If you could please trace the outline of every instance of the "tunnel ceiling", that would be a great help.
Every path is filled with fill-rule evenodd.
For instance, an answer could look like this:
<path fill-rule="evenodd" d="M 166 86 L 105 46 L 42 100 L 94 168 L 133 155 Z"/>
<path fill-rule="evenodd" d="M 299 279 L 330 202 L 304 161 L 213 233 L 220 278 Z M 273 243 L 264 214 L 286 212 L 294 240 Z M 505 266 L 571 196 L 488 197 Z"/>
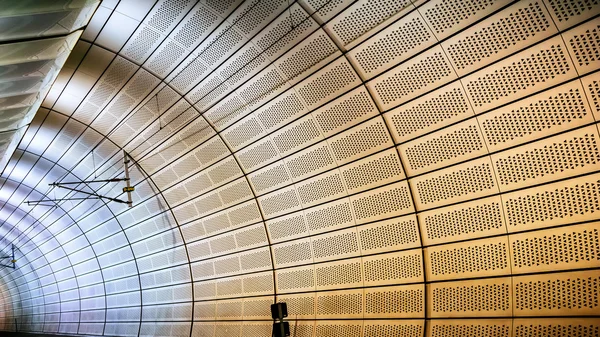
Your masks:
<path fill-rule="evenodd" d="M 15 253 L 15 269 L 4 256 L 0 270 L 0 326 L 2 330 L 110 336 L 271 336 L 270 303 L 287 302 L 294 336 L 346 337 L 440 336 L 598 336 L 600 329 L 599 287 L 600 281 L 600 155 L 597 123 L 600 113 L 599 1 L 331 0 L 104 0 L 95 12 L 0 176 L 1 254 Z M 88 192 L 126 201 L 123 182 L 70 185 L 81 193 L 52 187 L 51 183 L 124 178 L 126 158 L 133 187 L 132 206 L 104 199 L 85 199 Z"/>
<path fill-rule="evenodd" d="M 87 24 L 99 1 L 77 1 L 61 0 L 44 2 L 24 0 L 19 2 L 11 1 L 0 1 L 0 167 L 5 167 L 27 127 L 33 118 L 73 47 L 82 32 L 81 28 Z"/>

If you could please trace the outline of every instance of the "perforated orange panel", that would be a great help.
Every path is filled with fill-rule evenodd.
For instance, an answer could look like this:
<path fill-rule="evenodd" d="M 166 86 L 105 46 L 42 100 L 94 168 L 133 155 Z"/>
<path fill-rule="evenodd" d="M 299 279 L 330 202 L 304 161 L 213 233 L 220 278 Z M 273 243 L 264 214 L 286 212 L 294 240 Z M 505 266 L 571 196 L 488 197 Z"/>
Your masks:
<path fill-rule="evenodd" d="M 287 302 L 292 336 L 311 337 L 600 337 L 600 0 L 205 0 L 103 1 L 46 98 L 5 96 L 15 82 L 37 81 L 47 59 L 22 57 L 16 67 L 0 65 L 0 116 L 20 115 L 22 108 L 43 104 L 36 118 L 18 126 L 24 135 L 0 176 L 0 258 L 15 245 L 17 268 L 0 268 L 0 330 L 76 335 L 215 337 L 219 336 L 266 337 L 271 336 L 270 304 Z M 47 186 L 51 182 L 123 178 L 123 150 L 129 154 L 133 207 L 105 199 L 59 201 L 87 195 Z M 120 182 L 76 185 L 91 193 L 126 199 Z M 0 31 L 0 61 L 27 53 L 2 39 L 7 33 Z M 27 205 L 27 200 L 60 199 L 47 205 Z M 12 27 L 4 16 L 0 15 L 0 27 Z M 43 4 L 51 14 L 64 9 Z"/>

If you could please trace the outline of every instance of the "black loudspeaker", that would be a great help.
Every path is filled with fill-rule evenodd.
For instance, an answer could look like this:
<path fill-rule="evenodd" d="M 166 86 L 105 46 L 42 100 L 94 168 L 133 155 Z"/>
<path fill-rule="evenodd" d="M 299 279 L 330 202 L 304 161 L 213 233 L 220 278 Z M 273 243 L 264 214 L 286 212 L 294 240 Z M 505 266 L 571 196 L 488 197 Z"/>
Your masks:
<path fill-rule="evenodd" d="M 273 337 L 281 337 L 290 336 L 290 327 L 288 322 L 277 322 L 273 324 Z"/>
<path fill-rule="evenodd" d="M 290 327 L 288 322 L 282 322 L 283 319 L 288 316 L 287 305 L 284 301 L 280 303 L 276 303 L 271 305 L 271 315 L 274 321 L 273 326 L 273 330 L 272 337 L 281 337 L 290 336 Z"/>
<path fill-rule="evenodd" d="M 286 317 L 288 316 L 287 308 L 287 304 L 285 302 L 281 302 L 281 303 L 272 304 L 271 307 L 271 314 L 273 319 L 276 320 L 281 320 Z"/>

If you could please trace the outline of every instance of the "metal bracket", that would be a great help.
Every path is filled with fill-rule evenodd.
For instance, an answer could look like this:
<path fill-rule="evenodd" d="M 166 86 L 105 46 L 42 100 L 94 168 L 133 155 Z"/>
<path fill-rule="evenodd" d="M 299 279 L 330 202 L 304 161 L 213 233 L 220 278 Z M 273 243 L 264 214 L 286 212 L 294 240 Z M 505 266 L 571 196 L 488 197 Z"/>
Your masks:
<path fill-rule="evenodd" d="M 14 253 L 15 249 L 13 244 L 11 244 L 11 255 L 9 256 L 0 256 L 0 260 L 9 259 L 10 259 L 10 264 L 8 264 L 0 263 L 0 267 L 5 267 L 15 269 L 17 260 L 15 259 L 15 255 Z"/>
<path fill-rule="evenodd" d="M 131 209 L 132 205 L 132 201 L 131 192 L 134 191 L 134 187 L 130 186 L 129 169 L 130 158 L 129 156 L 124 149 L 123 153 L 124 157 L 125 178 L 126 183 L 126 187 L 124 189 L 123 187 L 123 192 L 127 193 L 127 203 Z"/>
<path fill-rule="evenodd" d="M 69 182 L 58 182 L 50 183 L 49 186 L 66 189 L 71 191 L 89 195 L 89 197 L 81 198 L 73 197 L 75 198 L 49 199 L 35 200 L 25 201 L 28 206 L 36 205 L 43 206 L 57 206 L 45 204 L 47 202 L 55 202 L 80 200 L 97 199 L 104 199 L 115 202 L 127 204 L 131 209 L 132 205 L 131 191 L 132 193 L 135 188 L 130 185 L 129 170 L 130 156 L 123 150 L 124 157 L 125 173 L 125 178 L 120 178 L 100 179 Z M 125 181 L 127 186 L 123 188 L 123 192 L 127 194 L 127 201 L 120 199 L 106 196 L 93 192 L 84 191 L 79 189 L 68 187 L 65 185 L 73 185 L 93 183 L 105 183 L 120 182 Z"/>

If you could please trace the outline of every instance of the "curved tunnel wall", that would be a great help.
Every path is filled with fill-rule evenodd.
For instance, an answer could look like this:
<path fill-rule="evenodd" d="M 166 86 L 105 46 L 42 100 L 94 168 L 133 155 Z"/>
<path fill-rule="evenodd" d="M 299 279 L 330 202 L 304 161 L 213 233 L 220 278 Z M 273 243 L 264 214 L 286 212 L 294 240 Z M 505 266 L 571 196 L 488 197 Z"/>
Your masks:
<path fill-rule="evenodd" d="M 106 2 L 100 6 L 5 170 L 0 190 L 2 233 L 24 254 L 16 269 L 2 269 L 3 328 L 38 332 L 130 336 L 270 336 L 269 305 L 275 301 L 287 301 L 295 336 L 542 336 L 551 331 L 558 336 L 593 336 L 599 332 L 598 287 L 600 280 L 598 116 L 599 5 L 594 2 L 548 1 L 288 1 L 283 0 L 219 1 L 166 0 Z M 24 200 L 83 196 L 49 188 L 47 183 L 123 176 L 123 149 L 133 157 L 134 207 L 98 200 L 60 202 L 56 207 L 25 205 Z M 123 198 L 119 185 L 80 186 Z"/>

